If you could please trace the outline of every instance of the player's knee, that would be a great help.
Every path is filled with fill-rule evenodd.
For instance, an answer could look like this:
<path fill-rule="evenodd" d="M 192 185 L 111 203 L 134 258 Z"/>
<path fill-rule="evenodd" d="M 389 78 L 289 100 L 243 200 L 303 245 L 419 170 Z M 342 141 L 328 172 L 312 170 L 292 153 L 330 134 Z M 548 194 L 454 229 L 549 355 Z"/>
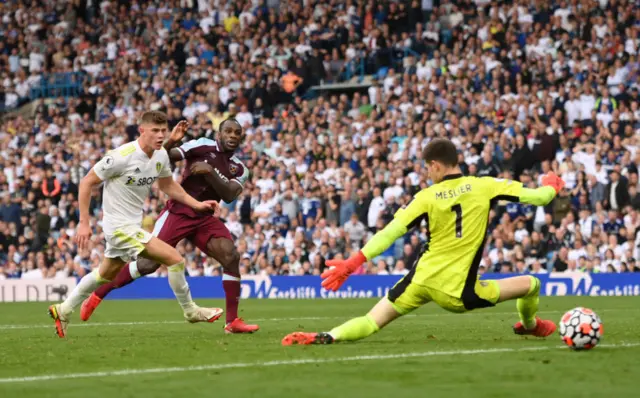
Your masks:
<path fill-rule="evenodd" d="M 114 280 L 117 275 L 120 271 L 124 265 L 124 264 L 119 261 L 105 260 L 99 267 L 97 271 L 97 275 L 96 275 L 99 280 L 106 281 L 110 281 Z"/>
<path fill-rule="evenodd" d="M 222 261 L 222 265 L 225 270 L 237 273 L 239 266 L 240 259 L 240 255 L 238 251 L 234 248 L 223 255 L 224 260 Z"/>
<path fill-rule="evenodd" d="M 166 265 L 169 266 L 181 263 L 184 263 L 185 261 L 181 254 L 175 249 L 174 249 L 172 253 L 168 256 L 167 257 L 166 261 Z"/>
<path fill-rule="evenodd" d="M 540 280 L 536 277 L 532 275 L 529 275 L 529 285 L 526 296 L 528 297 L 531 296 L 536 296 L 539 294 L 540 290 L 541 284 Z"/>
<path fill-rule="evenodd" d="M 148 275 L 154 273 L 160 266 L 160 264 L 159 264 L 154 261 L 147 259 L 141 259 L 137 261 L 137 269 L 138 273 L 142 276 Z"/>

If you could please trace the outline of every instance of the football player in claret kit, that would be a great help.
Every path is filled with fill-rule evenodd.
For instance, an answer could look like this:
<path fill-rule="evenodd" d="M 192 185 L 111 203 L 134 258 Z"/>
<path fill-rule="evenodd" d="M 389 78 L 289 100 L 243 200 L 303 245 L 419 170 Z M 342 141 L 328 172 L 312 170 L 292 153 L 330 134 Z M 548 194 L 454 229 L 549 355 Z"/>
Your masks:
<path fill-rule="evenodd" d="M 515 334 L 547 337 L 557 329 L 553 321 L 539 319 L 536 315 L 538 309 L 540 282 L 535 276 L 528 275 L 496 280 L 478 280 L 478 270 L 484 247 L 490 210 L 496 201 L 505 200 L 544 206 L 551 202 L 564 185 L 563 180 L 551 172 L 543 178 L 543 187 L 528 190 L 519 182 L 488 177 L 480 178 L 463 176 L 458 166 L 456 147 L 451 141 L 439 138 L 431 141 L 423 150 L 423 158 L 433 185 L 419 192 L 410 203 L 395 214 L 394 220 L 374 236 L 359 252 L 348 259 L 326 261 L 329 268 L 323 274 L 322 287 L 335 291 L 365 262 L 376 257 L 406 232 L 424 221 L 428 225 L 429 239 L 415 265 L 366 316 L 355 318 L 327 332 L 319 333 L 294 332 L 282 339 L 282 345 L 305 344 L 326 344 L 343 341 L 356 341 L 370 336 L 394 320 L 432 301 L 447 310 L 457 313 L 493 306 L 501 302 L 515 299 L 520 321 L 513 326 Z"/>
<path fill-rule="evenodd" d="M 185 159 L 186 163 L 182 177 L 182 185 L 187 192 L 201 200 L 223 200 L 228 203 L 232 202 L 240 195 L 249 176 L 249 170 L 234 154 L 244 139 L 243 129 L 235 119 L 227 119 L 220 124 L 217 139 L 201 138 L 189 141 L 176 148 L 184 135 L 172 135 L 165 145 L 172 163 Z M 174 248 L 182 239 L 188 239 L 203 252 L 220 262 L 223 268 L 223 287 L 226 299 L 226 333 L 252 333 L 260 328 L 256 325 L 247 324 L 237 316 L 241 290 L 239 267 L 240 256 L 235 246 L 232 235 L 219 218 L 200 214 L 179 202 L 170 200 L 156 222 L 153 235 Z M 112 282 L 101 287 L 82 304 L 81 319 L 86 321 L 111 290 L 127 285 L 139 277 L 153 273 L 159 268 L 161 263 L 148 259 L 140 259 L 124 268 Z M 190 295 L 183 300 L 177 297 L 184 311 L 192 302 Z M 170 279 L 173 271 L 169 269 Z"/>
<path fill-rule="evenodd" d="M 65 337 L 70 315 L 88 296 L 100 286 L 111 281 L 126 264 L 139 256 L 169 265 L 169 271 L 184 270 L 184 260 L 176 249 L 142 229 L 143 205 L 149 194 L 152 184 L 157 181 L 160 189 L 173 200 L 182 204 L 195 212 L 211 217 L 219 204 L 215 201 L 197 201 L 172 179 L 169 156 L 163 145 L 168 128 L 166 115 L 162 112 L 150 111 L 143 114 L 139 124 L 140 137 L 136 141 L 125 144 L 106 154 L 89 172 L 82 180 L 79 186 L 79 201 L 80 219 L 75 239 L 80 249 L 86 248 L 92 231 L 89 222 L 89 206 L 92 188 L 104 182 L 103 195 L 103 228 L 106 238 L 105 257 L 99 268 L 85 275 L 63 303 L 49 306 L 49 314 L 54 320 L 58 337 Z M 219 317 L 223 310 L 202 308 L 192 305 L 184 314 L 195 319 L 205 316 Z M 173 272 L 177 276 L 170 280 L 176 296 L 183 295 L 186 284 L 184 273 Z M 175 130 L 186 129 L 184 123 Z"/>

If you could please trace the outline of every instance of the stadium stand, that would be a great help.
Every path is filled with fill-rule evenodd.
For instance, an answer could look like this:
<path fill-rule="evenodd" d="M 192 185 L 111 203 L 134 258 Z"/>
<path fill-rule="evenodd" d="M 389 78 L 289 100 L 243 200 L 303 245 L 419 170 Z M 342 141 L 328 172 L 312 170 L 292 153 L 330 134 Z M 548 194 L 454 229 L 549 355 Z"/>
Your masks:
<path fill-rule="evenodd" d="M 98 265 L 103 253 L 100 191 L 93 192 L 94 235 L 91 250 L 78 252 L 72 240 L 78 219 L 77 182 L 106 151 L 136 137 L 136 121 L 142 110 L 165 110 L 172 125 L 185 118 L 192 122 L 191 137 L 213 136 L 220 121 L 235 116 L 248 133 L 240 156 L 253 173 L 240 200 L 225 205 L 222 216 L 235 236 L 242 256 L 243 274 L 320 274 L 327 259 L 346 255 L 392 219 L 394 212 L 429 182 L 418 159 L 422 147 L 434 136 L 448 137 L 458 145 L 461 168 L 470 175 L 516 179 L 536 186 L 542 173 L 552 169 L 568 183 L 565 191 L 547 208 L 501 203 L 492 211 L 491 232 L 481 270 L 485 272 L 545 273 L 550 271 L 639 272 L 640 215 L 639 168 L 640 6 L 632 0 L 518 1 L 462 0 L 458 1 L 266 0 L 197 0 L 39 1 L 20 0 L 0 2 L 0 105 L 3 115 L 0 130 L 0 279 L 81 276 Z M 423 224 L 361 270 L 369 274 L 407 274 L 429 234 Z M 188 261 L 189 275 L 219 275 L 219 265 L 186 242 L 178 247 Z M 146 202 L 145 228 L 151 229 L 166 200 L 155 192 Z"/>

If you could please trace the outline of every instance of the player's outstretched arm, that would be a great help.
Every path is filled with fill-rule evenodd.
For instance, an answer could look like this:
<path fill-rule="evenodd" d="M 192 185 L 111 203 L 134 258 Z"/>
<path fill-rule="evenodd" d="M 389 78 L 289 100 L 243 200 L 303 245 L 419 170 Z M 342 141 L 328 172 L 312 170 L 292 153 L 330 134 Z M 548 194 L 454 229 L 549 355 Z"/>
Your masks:
<path fill-rule="evenodd" d="M 175 181 L 170 176 L 168 177 L 158 178 L 158 182 L 160 190 L 167 194 L 172 199 L 182 203 L 194 209 L 194 210 L 204 212 L 209 211 L 214 212 L 218 205 L 216 201 L 208 201 L 200 202 L 187 193 L 182 186 Z"/>
<path fill-rule="evenodd" d="M 365 262 L 378 256 L 383 252 L 410 229 L 420 224 L 426 213 L 427 207 L 420 192 L 409 205 L 405 208 L 398 210 L 395 215 L 393 220 L 382 230 L 375 234 L 360 251 L 346 260 L 330 260 L 326 262 L 327 266 L 332 267 L 324 271 L 322 275 L 323 280 L 322 285 L 325 289 L 334 291 L 338 290 L 348 277 L 354 272 Z"/>
<path fill-rule="evenodd" d="M 195 174 L 202 175 L 209 186 L 211 186 L 215 191 L 225 202 L 230 203 L 234 201 L 242 192 L 243 188 L 241 184 L 235 180 L 230 180 L 221 174 L 210 165 L 204 162 L 197 162 L 191 166 L 190 173 Z"/>
<path fill-rule="evenodd" d="M 183 153 L 175 147 L 180 144 L 189 127 L 189 123 L 185 120 L 181 120 L 174 128 L 170 136 L 167 141 L 163 145 L 164 149 L 168 152 L 169 156 L 172 163 L 183 160 L 184 158 Z"/>
<path fill-rule="evenodd" d="M 531 189 L 523 188 L 520 196 L 521 202 L 539 206 L 544 206 L 550 203 L 561 190 L 564 187 L 565 183 L 561 178 L 554 173 L 550 172 L 542 178 L 542 187 L 535 189 Z"/>
<path fill-rule="evenodd" d="M 516 181 L 492 178 L 493 177 L 485 177 L 481 178 L 490 197 L 497 199 L 530 204 L 537 206 L 546 206 L 551 202 L 564 186 L 564 181 L 559 177 L 553 173 L 549 173 L 543 177 L 542 182 L 543 186 L 535 189 L 524 188 L 520 182 Z"/>
<path fill-rule="evenodd" d="M 322 285 L 325 289 L 334 291 L 338 290 L 348 277 L 360 267 L 365 262 L 376 257 L 383 252 L 400 237 L 407 232 L 407 225 L 400 219 L 396 218 L 385 227 L 385 228 L 374 235 L 365 245 L 360 251 L 345 260 L 329 260 L 326 262 L 327 266 L 332 267 L 324 271 L 322 275 L 323 280 Z"/>
<path fill-rule="evenodd" d="M 181 142 L 189 127 L 189 123 L 185 120 L 182 120 L 174 127 L 171 133 L 169 138 L 167 140 L 163 145 L 164 149 L 169 151 Z M 180 160 L 182 157 L 180 155 Z"/>

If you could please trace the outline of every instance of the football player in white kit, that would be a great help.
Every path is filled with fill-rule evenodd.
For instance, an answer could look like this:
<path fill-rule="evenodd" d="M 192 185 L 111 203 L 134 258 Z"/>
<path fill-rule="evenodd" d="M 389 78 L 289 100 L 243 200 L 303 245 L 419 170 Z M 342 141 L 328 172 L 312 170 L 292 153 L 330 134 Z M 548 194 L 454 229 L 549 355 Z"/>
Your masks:
<path fill-rule="evenodd" d="M 168 128 L 167 117 L 163 112 L 150 111 L 143 114 L 139 123 L 140 136 L 136 141 L 128 143 L 107 153 L 89 172 L 82 180 L 79 186 L 79 198 L 80 218 L 75 239 L 80 250 L 87 246 L 91 233 L 89 209 L 92 188 L 104 182 L 103 201 L 103 228 L 106 238 L 105 257 L 99 268 L 85 275 L 63 303 L 49 306 L 49 314 L 54 319 L 58 336 L 65 337 L 70 315 L 95 289 L 113 279 L 124 265 L 133 260 L 139 255 L 169 266 L 169 282 L 178 300 L 185 309 L 185 318 L 191 322 L 207 321 L 211 322 L 219 318 L 223 311 L 218 308 L 200 308 L 193 303 L 184 273 L 184 260 L 176 249 L 141 228 L 144 201 L 148 197 L 152 184 L 157 180 L 159 188 L 171 198 L 187 205 L 197 211 L 213 213 L 218 205 L 215 201 L 198 201 L 188 194 L 172 177 L 169 157 L 163 145 Z M 183 136 L 188 125 L 184 120 L 175 127 L 172 135 Z M 189 302 L 193 305 L 182 305 Z"/>

